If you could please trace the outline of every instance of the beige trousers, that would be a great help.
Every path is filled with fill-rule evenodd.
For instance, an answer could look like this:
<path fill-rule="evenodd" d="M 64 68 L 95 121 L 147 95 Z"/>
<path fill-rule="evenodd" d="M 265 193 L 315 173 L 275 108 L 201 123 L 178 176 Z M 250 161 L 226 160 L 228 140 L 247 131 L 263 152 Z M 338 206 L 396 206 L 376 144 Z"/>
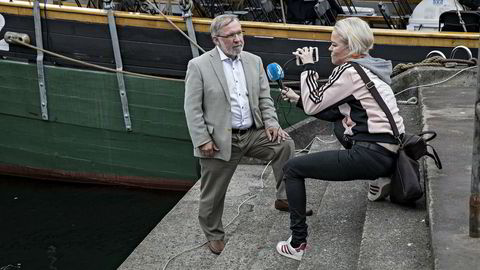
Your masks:
<path fill-rule="evenodd" d="M 231 179 L 236 169 L 238 164 L 243 156 L 253 157 L 267 161 L 272 161 L 271 164 L 276 182 L 276 195 L 277 199 L 286 199 L 285 184 L 283 180 L 283 166 L 287 160 L 293 157 L 295 148 L 293 140 L 289 139 L 280 143 L 269 141 L 264 129 L 253 129 L 242 135 L 232 135 L 232 152 L 231 159 L 227 161 L 211 158 L 200 158 L 201 172 L 201 190 L 199 206 L 199 223 L 208 240 L 221 240 L 225 236 L 222 220 L 226 192 Z"/>

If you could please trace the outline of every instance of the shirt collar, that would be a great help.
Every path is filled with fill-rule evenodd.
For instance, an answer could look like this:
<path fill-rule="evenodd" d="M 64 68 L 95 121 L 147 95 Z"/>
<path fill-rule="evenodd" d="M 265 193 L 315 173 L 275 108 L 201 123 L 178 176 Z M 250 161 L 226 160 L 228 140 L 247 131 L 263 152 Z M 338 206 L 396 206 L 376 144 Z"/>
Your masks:
<path fill-rule="evenodd" d="M 232 59 L 230 58 L 224 54 L 224 52 L 218 47 L 220 46 L 216 46 L 217 49 L 219 53 L 221 61 L 226 61 L 224 60 Z M 240 53 L 235 60 L 231 60 L 233 61 L 240 60 Z"/>

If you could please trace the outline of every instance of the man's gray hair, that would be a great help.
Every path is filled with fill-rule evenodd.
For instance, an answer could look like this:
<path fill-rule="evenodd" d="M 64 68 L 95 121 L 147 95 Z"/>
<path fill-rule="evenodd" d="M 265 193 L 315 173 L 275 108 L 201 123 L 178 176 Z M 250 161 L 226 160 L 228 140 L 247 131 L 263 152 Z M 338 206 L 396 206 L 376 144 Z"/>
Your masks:
<path fill-rule="evenodd" d="M 359 18 L 353 17 L 348 18 L 337 21 L 333 29 L 336 33 L 348 47 L 350 52 L 350 55 L 355 54 L 368 54 L 369 50 L 373 48 L 374 38 L 373 32 L 369 26 L 366 22 Z"/>
<path fill-rule="evenodd" d="M 218 16 L 214 18 L 211 24 L 210 29 L 211 36 L 214 37 L 220 34 L 220 30 L 232 22 L 235 21 L 239 22 L 237 15 L 231 14 L 224 14 Z"/>

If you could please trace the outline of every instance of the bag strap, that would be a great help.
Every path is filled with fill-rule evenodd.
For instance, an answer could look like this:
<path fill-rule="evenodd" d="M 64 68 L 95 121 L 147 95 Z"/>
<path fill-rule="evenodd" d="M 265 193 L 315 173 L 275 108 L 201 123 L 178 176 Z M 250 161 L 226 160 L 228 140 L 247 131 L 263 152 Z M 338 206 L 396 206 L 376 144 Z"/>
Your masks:
<path fill-rule="evenodd" d="M 424 131 L 418 134 L 418 135 L 422 137 L 426 142 L 433 140 L 437 135 L 437 133 L 433 131 Z M 429 136 L 424 136 L 427 135 Z"/>
<path fill-rule="evenodd" d="M 393 116 L 387 106 L 383 99 L 380 95 L 374 84 L 370 79 L 366 73 L 360 66 L 358 63 L 353 62 L 349 62 L 355 69 L 362 79 L 366 85 L 366 87 L 370 92 L 374 98 L 386 115 L 388 119 L 392 129 L 395 137 L 399 142 L 401 148 L 402 145 L 402 141 L 397 127 L 394 121 Z M 442 169 L 442 164 L 438 155 L 435 149 L 429 144 L 425 144 L 430 147 L 433 153 L 427 151 L 426 155 L 432 158 L 436 164 L 437 168 Z M 438 135 L 433 131 L 424 131 L 417 135 L 422 136 L 426 143 L 427 142 L 434 139 Z"/>
<path fill-rule="evenodd" d="M 401 140 L 397 125 L 396 124 L 390 111 L 383 99 L 380 95 L 374 84 L 363 69 L 358 63 L 354 62 L 349 62 L 355 69 L 365 83 L 366 87 L 370 92 L 374 98 L 386 115 L 390 124 L 395 137 L 399 142 L 401 145 Z"/>
<path fill-rule="evenodd" d="M 428 144 L 428 141 L 430 141 L 434 139 L 437 135 L 437 133 L 433 131 L 425 131 L 418 134 L 418 135 L 422 137 L 425 141 L 427 149 L 426 154 L 429 157 L 433 159 L 438 169 L 442 169 L 442 164 L 440 159 L 435 149 L 432 145 Z M 432 152 L 431 154 L 428 150 L 428 146 L 431 150 Z"/>
<path fill-rule="evenodd" d="M 433 146 L 429 145 L 431 144 L 426 144 L 428 149 L 428 147 L 430 147 L 433 153 L 431 153 L 427 151 L 426 155 L 433 159 L 438 169 L 442 169 L 442 164 L 440 159 L 436 151 Z"/>

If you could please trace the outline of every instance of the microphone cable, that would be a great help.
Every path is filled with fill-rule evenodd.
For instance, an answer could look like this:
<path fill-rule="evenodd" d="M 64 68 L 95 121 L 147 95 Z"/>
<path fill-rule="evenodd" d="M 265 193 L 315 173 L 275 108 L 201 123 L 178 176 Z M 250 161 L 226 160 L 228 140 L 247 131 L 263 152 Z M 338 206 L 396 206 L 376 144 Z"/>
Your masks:
<path fill-rule="evenodd" d="M 284 120 L 288 127 L 292 126 L 292 124 L 288 121 L 288 117 L 290 114 L 292 110 L 292 103 L 288 102 L 289 104 L 288 108 L 288 112 L 287 112 L 284 110 L 282 110 L 282 113 Z M 287 69 L 288 71 L 288 66 L 292 61 L 296 59 L 296 57 L 292 57 L 285 62 L 283 63 L 282 68 L 285 75 L 286 73 Z M 279 105 L 282 101 L 282 97 L 281 90 L 283 89 L 279 89 L 280 91 L 278 92 L 280 92 L 276 99 L 275 103 L 275 107 L 278 111 L 280 105 Z"/>

